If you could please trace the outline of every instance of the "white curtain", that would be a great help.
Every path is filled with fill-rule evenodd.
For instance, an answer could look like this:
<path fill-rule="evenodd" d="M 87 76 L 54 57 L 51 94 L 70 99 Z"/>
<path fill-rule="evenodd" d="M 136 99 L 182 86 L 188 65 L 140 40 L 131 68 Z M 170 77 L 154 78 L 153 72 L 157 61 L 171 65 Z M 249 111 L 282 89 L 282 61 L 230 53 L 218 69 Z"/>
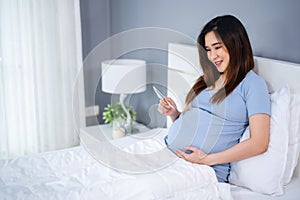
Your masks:
<path fill-rule="evenodd" d="M 79 145 L 78 128 L 85 125 L 84 109 L 83 80 L 80 72 L 82 65 L 81 32 L 79 0 L 0 0 L 0 158 L 24 155 Z"/>

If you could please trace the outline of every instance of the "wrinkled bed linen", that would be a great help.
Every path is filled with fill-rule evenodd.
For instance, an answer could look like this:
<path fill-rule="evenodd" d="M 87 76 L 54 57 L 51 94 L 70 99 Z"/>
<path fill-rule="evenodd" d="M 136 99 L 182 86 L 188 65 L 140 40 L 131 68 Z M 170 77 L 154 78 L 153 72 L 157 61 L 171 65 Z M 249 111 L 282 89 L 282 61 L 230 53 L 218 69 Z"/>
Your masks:
<path fill-rule="evenodd" d="M 97 199 L 189 199 L 231 199 L 230 190 L 229 185 L 218 184 L 214 171 L 211 167 L 189 163 L 179 158 L 173 163 L 167 167 L 150 173 L 138 174 L 131 174 L 117 171 L 103 165 L 92 157 L 84 147 L 80 146 L 67 149 L 43 153 L 25 157 L 20 157 L 12 159 L 0 160 L 0 199 L 28 199 L 32 200 L 39 199 L 70 199 L 74 200 L 79 199 L 86 199 L 90 200 Z M 156 142 L 154 145 L 151 138 L 146 140 L 138 141 L 129 145 L 123 149 L 124 151 L 141 153 L 146 150 L 151 151 L 164 143 Z"/>

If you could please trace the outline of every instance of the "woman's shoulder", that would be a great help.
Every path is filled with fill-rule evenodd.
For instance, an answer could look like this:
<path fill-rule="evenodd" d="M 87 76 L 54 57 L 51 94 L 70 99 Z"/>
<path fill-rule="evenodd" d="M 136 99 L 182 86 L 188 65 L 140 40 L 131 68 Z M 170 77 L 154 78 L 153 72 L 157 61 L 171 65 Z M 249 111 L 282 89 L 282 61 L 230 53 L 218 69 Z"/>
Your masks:
<path fill-rule="evenodd" d="M 253 70 L 250 70 L 246 75 L 244 79 L 242 80 L 242 84 L 246 86 L 249 86 L 249 84 L 251 85 L 253 84 L 255 85 L 260 84 L 258 85 L 262 84 L 265 84 L 265 80 L 260 76 L 256 74 Z"/>
<path fill-rule="evenodd" d="M 251 70 L 246 74 L 245 79 L 246 80 L 263 80 L 263 78 L 257 74 L 252 70 Z"/>
<path fill-rule="evenodd" d="M 253 71 L 254 70 L 252 70 L 248 72 L 245 77 L 242 81 L 240 85 L 240 89 L 244 92 L 243 93 L 245 92 L 261 90 L 266 90 L 267 92 L 267 85 L 264 79 Z"/>
<path fill-rule="evenodd" d="M 248 91 L 251 90 L 255 90 L 263 88 L 266 88 L 266 83 L 264 79 L 260 76 L 256 74 L 253 70 L 250 70 L 246 75 L 244 79 L 241 82 L 236 89 L 240 92 L 244 94 Z"/>

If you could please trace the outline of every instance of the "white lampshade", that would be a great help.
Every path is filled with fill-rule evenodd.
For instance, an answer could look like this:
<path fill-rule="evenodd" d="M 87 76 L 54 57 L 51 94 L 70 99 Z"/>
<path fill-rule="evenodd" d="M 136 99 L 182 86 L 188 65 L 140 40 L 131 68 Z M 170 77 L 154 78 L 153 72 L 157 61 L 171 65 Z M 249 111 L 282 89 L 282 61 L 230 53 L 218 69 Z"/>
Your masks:
<path fill-rule="evenodd" d="M 146 61 L 142 60 L 132 59 L 116 59 L 114 60 L 107 60 L 102 62 L 102 90 L 107 93 L 124 94 L 140 93 L 146 90 Z"/>

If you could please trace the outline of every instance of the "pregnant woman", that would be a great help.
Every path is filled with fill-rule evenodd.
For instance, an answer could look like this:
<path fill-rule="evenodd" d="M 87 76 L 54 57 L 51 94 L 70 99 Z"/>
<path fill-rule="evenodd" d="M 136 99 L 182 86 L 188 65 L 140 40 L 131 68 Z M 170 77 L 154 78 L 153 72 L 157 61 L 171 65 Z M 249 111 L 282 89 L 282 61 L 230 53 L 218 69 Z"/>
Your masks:
<path fill-rule="evenodd" d="M 160 101 L 158 109 L 161 113 L 170 117 L 174 122 L 170 128 L 168 134 L 165 139 L 168 148 L 174 152 L 178 156 L 190 162 L 212 166 L 216 173 L 219 182 L 228 182 L 228 176 L 230 172 L 230 162 L 236 161 L 260 154 L 266 151 L 268 147 L 270 131 L 270 100 L 265 81 L 253 72 L 254 64 L 254 60 L 251 45 L 246 31 L 242 23 L 236 17 L 229 15 L 216 17 L 205 25 L 197 39 L 200 61 L 203 75 L 199 77 L 189 92 L 186 98 L 186 107 L 182 113 L 178 111 L 175 103 L 171 98 L 166 97 Z M 250 138 L 240 143 L 239 140 L 244 131 L 249 125 Z"/>

